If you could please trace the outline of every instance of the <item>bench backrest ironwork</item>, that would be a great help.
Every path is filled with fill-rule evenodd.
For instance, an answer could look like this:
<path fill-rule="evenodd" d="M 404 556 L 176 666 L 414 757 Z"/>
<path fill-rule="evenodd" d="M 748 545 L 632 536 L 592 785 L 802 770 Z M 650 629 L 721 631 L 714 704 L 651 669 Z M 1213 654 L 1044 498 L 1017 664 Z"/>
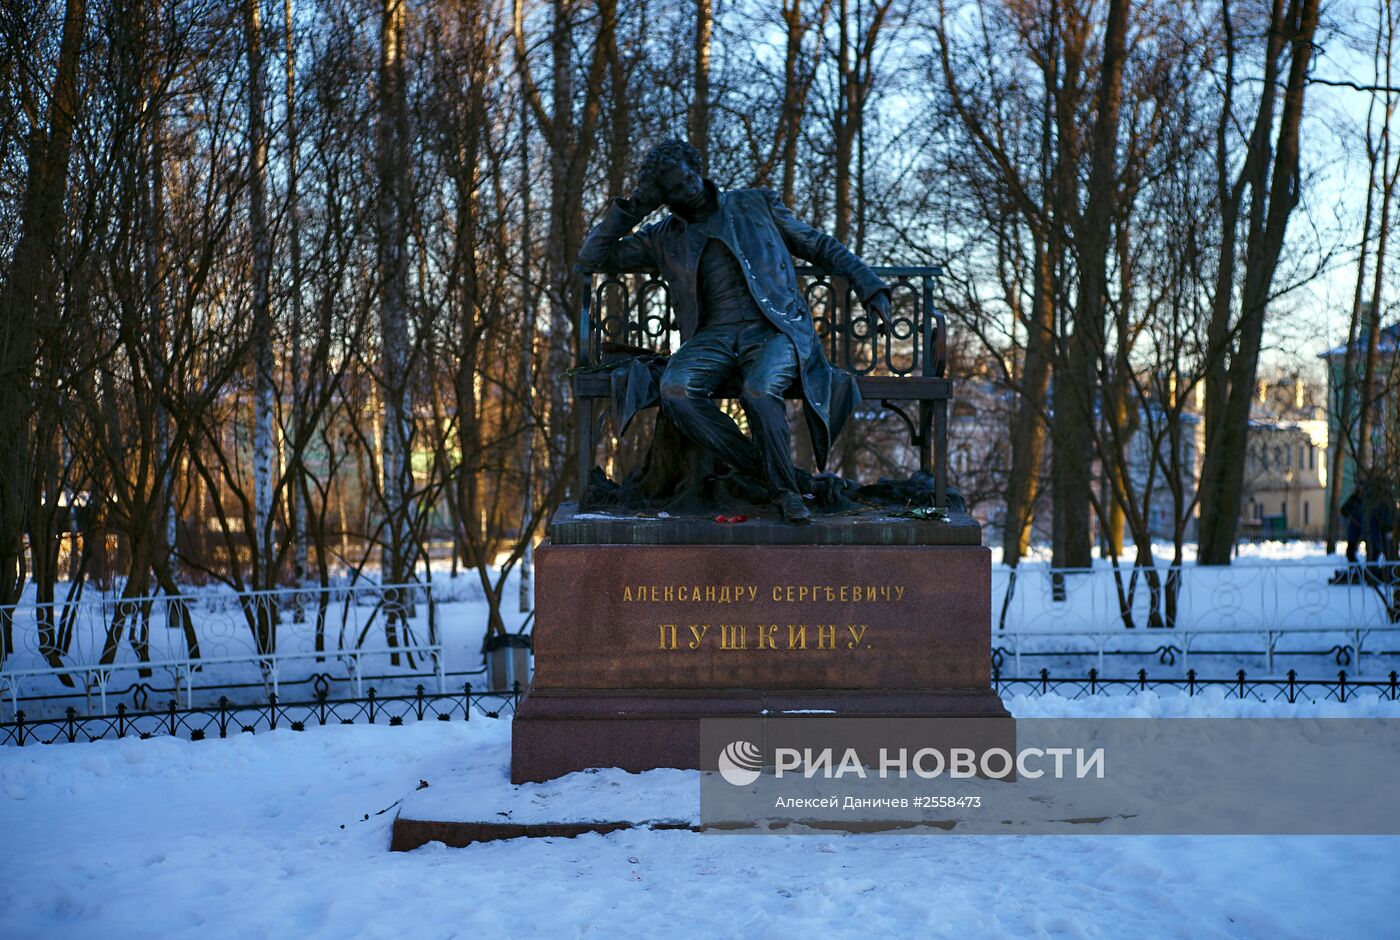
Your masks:
<path fill-rule="evenodd" d="M 934 280 L 942 271 L 936 266 L 886 266 L 871 269 L 891 287 L 894 328 L 886 337 L 875 334 L 870 319 L 850 286 L 813 267 L 797 267 L 799 284 L 813 316 L 813 323 L 830 362 L 858 375 L 943 377 L 946 369 L 946 322 L 934 305 Z M 666 353 L 678 348 L 680 341 L 677 323 L 665 283 L 654 270 L 611 275 L 592 275 L 587 279 L 579 323 L 579 365 L 588 366 L 601 362 L 603 343 L 616 343 Z"/>

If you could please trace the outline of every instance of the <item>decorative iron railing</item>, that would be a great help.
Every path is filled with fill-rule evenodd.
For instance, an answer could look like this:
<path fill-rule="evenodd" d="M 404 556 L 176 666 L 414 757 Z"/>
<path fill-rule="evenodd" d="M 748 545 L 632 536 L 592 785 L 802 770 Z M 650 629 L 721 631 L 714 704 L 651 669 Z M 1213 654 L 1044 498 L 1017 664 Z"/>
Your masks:
<path fill-rule="evenodd" d="M 469 720 L 473 711 L 490 719 L 513 714 L 522 692 L 518 685 L 509 692 L 474 691 L 469 683 L 459 692 L 428 693 L 421 684 L 412 695 L 381 696 L 371 687 L 363 698 L 331 699 L 321 689 L 314 700 L 282 702 L 274 693 L 263 704 L 236 705 L 223 698 L 212 706 L 182 707 L 172 698 L 163 709 L 148 710 L 130 709 L 122 702 L 110 714 L 82 715 L 71 706 L 63 716 L 31 720 L 21 710 L 11 722 L 0 722 L 0 745 L 74 743 L 116 738 L 170 736 L 196 740 L 280 729 L 302 731 L 313 726 L 358 724 L 362 723 L 398 726 L 417 721 Z"/>
<path fill-rule="evenodd" d="M 1023 656 L 1076 653 L 1098 656 L 1101 673 L 1108 655 L 1160 655 L 1163 665 L 1178 658 L 1187 666 L 1194 654 L 1258 655 L 1269 673 L 1278 655 L 1333 655 L 1340 666 L 1353 659 L 1359 674 L 1370 656 L 1400 654 L 1400 565 L 1349 565 L 1344 561 L 1284 561 L 1257 563 L 1242 561 L 1230 566 L 1163 566 L 1150 569 L 1101 565 L 1092 569 L 1057 569 L 1028 564 L 1016 569 L 994 567 L 992 584 L 993 642 L 1019 671 Z"/>
<path fill-rule="evenodd" d="M 172 698 L 163 709 L 128 709 L 123 702 L 110 714 L 82 715 L 70 707 L 63 716 L 31 720 L 21 711 L 12 722 L 0 722 L 0 745 L 25 746 L 35 744 L 76 743 L 114 738 L 170 736 L 196 740 L 280 729 L 302 731 L 314 726 L 367 723 L 399 726 L 418 721 L 470 720 L 473 711 L 490 719 L 513 715 L 522 693 L 518 683 L 510 692 L 477 692 L 467 683 L 460 692 L 430 693 L 420 684 L 412 695 L 380 696 L 371 688 L 363 698 L 330 699 L 321 688 L 314 700 L 283 702 L 272 694 L 264 704 L 236 705 L 223 698 L 215 705 L 184 709 Z M 1385 680 L 1359 680 L 1340 670 L 1335 679 L 1299 679 L 1291 669 L 1285 678 L 1249 678 L 1243 669 L 1231 677 L 1199 677 L 1192 668 L 1185 677 L 1151 678 L 1144 669 L 1131 678 L 1105 678 L 1092 668 L 1083 676 L 1054 676 L 1045 668 L 1035 677 L 1008 677 L 994 666 L 991 686 L 1000 695 L 1058 695 L 1076 700 L 1164 690 L 1192 697 L 1217 691 L 1222 698 L 1265 703 L 1400 701 L 1400 678 L 1393 670 Z"/>
<path fill-rule="evenodd" d="M 1034 677 L 1004 677 L 999 667 L 994 666 L 992 680 L 993 689 L 1002 695 L 1058 695 L 1076 700 L 1097 696 L 1126 695 L 1151 691 L 1169 691 L 1193 697 L 1217 689 L 1224 698 L 1263 702 L 1309 703 L 1333 701 L 1341 703 L 1357 701 L 1400 701 L 1400 677 L 1393 669 L 1385 680 L 1359 680 L 1340 670 L 1335 679 L 1300 679 L 1293 669 L 1284 677 L 1249 678 L 1245 670 L 1238 670 L 1234 677 L 1201 677 L 1191 668 L 1184 677 L 1153 678 L 1142 668 L 1133 678 L 1106 678 L 1091 668 L 1085 676 L 1052 676 L 1047 668 Z"/>
<path fill-rule="evenodd" d="M 107 712 L 107 695 L 127 677 L 149 678 L 158 671 L 170 674 L 182 689 L 186 705 L 192 705 L 195 686 L 225 686 L 246 677 L 262 683 L 267 693 L 277 694 L 284 672 L 293 664 L 316 671 L 320 664 L 336 663 L 359 696 L 363 694 L 364 666 L 373 663 L 411 675 L 435 676 L 440 688 L 445 680 L 444 650 L 430 584 L 379 585 L 363 581 L 351 586 L 250 591 L 196 590 L 186 594 L 143 597 L 90 597 L 47 604 L 28 603 L 0 608 L 0 616 L 14 642 L 13 651 L 0 660 L 0 697 L 7 698 L 15 711 L 28 692 L 55 691 L 54 684 L 97 699 L 98 711 Z"/>

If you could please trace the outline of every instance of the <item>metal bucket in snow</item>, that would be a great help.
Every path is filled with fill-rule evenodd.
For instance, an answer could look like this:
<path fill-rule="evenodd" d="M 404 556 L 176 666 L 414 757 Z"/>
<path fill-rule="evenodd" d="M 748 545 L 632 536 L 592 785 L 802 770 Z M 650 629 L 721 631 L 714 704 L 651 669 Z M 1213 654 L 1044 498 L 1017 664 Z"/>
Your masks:
<path fill-rule="evenodd" d="M 489 691 L 512 691 L 518 681 L 521 691 L 528 687 L 531 673 L 532 636 L 523 634 L 491 634 L 486 637 L 484 648 L 487 667 L 487 682 Z"/>

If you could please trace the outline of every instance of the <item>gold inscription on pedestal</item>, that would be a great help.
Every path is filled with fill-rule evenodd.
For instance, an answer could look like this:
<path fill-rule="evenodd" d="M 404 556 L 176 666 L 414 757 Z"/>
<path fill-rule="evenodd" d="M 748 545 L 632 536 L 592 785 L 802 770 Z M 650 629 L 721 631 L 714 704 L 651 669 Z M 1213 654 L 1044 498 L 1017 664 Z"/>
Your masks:
<path fill-rule="evenodd" d="M 665 651 L 697 651 L 703 649 L 773 651 L 855 651 L 872 648 L 867 640 L 868 624 L 819 622 L 779 623 L 761 621 L 756 623 L 658 623 L 658 649 Z M 760 595 L 767 602 L 803 604 L 809 606 L 824 604 L 897 604 L 905 601 L 905 585 L 869 585 L 781 584 L 764 586 L 749 584 L 713 585 L 643 584 L 624 586 L 622 600 L 627 603 L 672 604 L 681 603 L 754 604 Z"/>
<path fill-rule="evenodd" d="M 839 624 L 791 624 L 761 623 L 753 625 L 721 623 L 712 635 L 710 624 L 686 624 L 687 638 L 677 623 L 660 623 L 658 649 L 667 651 L 687 649 L 717 648 L 721 650 L 851 650 L 870 649 L 871 645 L 865 641 L 868 624 L 845 624 L 843 630 L 838 630 Z M 814 643 L 808 646 L 809 628 Z"/>
<path fill-rule="evenodd" d="M 903 585 L 844 584 L 840 585 L 806 584 L 781 584 L 762 588 L 765 598 L 780 603 L 898 603 L 904 600 L 906 589 Z M 758 585 L 739 584 L 727 585 L 680 585 L 641 584 L 624 586 L 621 600 L 625 603 L 751 603 L 756 601 L 761 589 Z"/>

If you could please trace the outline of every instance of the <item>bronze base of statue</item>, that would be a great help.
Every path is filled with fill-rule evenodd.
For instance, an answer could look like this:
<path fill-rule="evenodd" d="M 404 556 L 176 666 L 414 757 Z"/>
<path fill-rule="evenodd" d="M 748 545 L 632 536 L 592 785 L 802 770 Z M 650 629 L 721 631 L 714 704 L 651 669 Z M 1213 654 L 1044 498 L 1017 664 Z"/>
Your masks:
<path fill-rule="evenodd" d="M 981 546 L 980 525 L 965 512 L 951 511 L 943 518 L 903 515 L 901 510 L 861 506 L 841 513 L 826 513 L 818 509 L 810 525 L 789 525 L 773 507 L 739 507 L 715 514 L 685 513 L 661 511 L 633 512 L 605 509 L 579 510 L 574 503 L 564 503 L 556 513 L 548 530 L 551 545 L 760 545 Z"/>

